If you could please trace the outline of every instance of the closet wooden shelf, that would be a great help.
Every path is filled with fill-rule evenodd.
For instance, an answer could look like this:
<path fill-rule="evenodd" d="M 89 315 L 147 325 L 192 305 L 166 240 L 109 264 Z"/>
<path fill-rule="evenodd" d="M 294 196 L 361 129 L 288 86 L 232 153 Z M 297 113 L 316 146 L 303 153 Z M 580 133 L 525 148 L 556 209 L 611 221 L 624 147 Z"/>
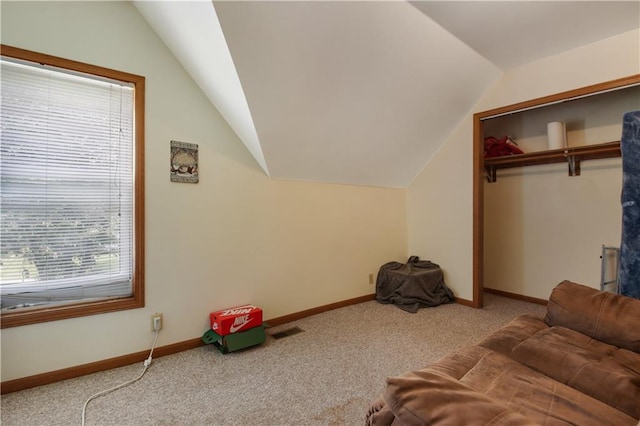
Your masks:
<path fill-rule="evenodd" d="M 569 176 L 580 176 L 580 165 L 581 161 L 607 158 L 621 157 L 620 143 L 618 140 L 613 142 L 560 149 L 541 151 L 507 156 L 488 158 L 484 158 L 484 166 L 488 182 L 496 182 L 496 171 L 502 169 L 555 163 L 568 162 L 568 172 Z"/>

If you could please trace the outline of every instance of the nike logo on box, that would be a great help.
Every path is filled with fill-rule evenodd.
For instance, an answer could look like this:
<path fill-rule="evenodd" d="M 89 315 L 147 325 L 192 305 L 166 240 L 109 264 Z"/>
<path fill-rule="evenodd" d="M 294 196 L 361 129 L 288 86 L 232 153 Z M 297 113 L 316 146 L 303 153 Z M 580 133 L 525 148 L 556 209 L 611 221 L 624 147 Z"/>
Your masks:
<path fill-rule="evenodd" d="M 242 328 L 252 320 L 249 316 L 249 315 L 246 315 L 235 318 L 233 325 L 230 328 L 230 333 L 234 333 L 241 329 Z"/>

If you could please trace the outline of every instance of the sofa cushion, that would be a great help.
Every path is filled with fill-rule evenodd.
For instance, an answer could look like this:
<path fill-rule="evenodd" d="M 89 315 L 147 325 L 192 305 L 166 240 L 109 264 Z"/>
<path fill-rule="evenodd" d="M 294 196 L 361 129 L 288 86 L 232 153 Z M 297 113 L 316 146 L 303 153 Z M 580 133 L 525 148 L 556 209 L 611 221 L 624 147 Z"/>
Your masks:
<path fill-rule="evenodd" d="M 500 328 L 496 331 L 479 342 L 480 346 L 491 349 L 504 355 L 510 356 L 513 349 L 522 342 L 539 332 L 550 328 L 540 317 L 528 314 L 524 314 L 519 316 Z"/>
<path fill-rule="evenodd" d="M 405 425 L 423 424 L 516 425 L 543 424 L 550 425 L 637 425 L 637 420 L 621 411 L 521 364 L 510 358 L 483 347 L 471 346 L 459 350 L 451 357 L 446 357 L 429 367 L 397 377 L 388 378 L 386 390 L 383 396 L 384 404 L 369 412 L 367 421 L 376 425 L 400 424 Z M 452 367 L 458 362 L 464 364 L 468 371 L 459 380 L 444 373 L 452 369 L 458 375 L 460 369 Z"/>
<path fill-rule="evenodd" d="M 455 379 L 439 372 L 424 369 L 387 379 L 387 387 L 383 397 L 387 407 L 395 416 L 399 424 L 406 425 L 487 425 L 532 426 L 536 424 L 502 404 L 474 390 Z M 388 423 L 372 422 L 376 424 L 390 424 Z"/>
<path fill-rule="evenodd" d="M 636 418 L 640 418 L 640 354 L 600 342 L 578 332 L 562 327 L 552 327 L 538 333 L 516 346 L 512 352 L 513 359 L 573 388 L 581 391 Z"/>
<path fill-rule="evenodd" d="M 640 353 L 640 328 L 636 326 L 640 321 L 640 300 L 597 290 L 589 287 L 563 280 L 552 292 L 547 307 L 545 322 L 550 326 L 562 326 L 580 332 L 605 343 Z"/>
<path fill-rule="evenodd" d="M 565 385 L 510 358 L 489 350 L 477 363 L 460 381 L 460 382 L 517 412 L 535 423 L 550 425 L 554 424 L 595 425 L 636 425 L 637 419 L 571 387 Z"/>
<path fill-rule="evenodd" d="M 489 349 L 475 345 L 463 347 L 440 359 L 432 365 L 428 366 L 429 370 L 437 372 L 451 377 L 455 379 L 460 379 L 471 369 L 477 364 L 478 360 L 491 351 Z"/>

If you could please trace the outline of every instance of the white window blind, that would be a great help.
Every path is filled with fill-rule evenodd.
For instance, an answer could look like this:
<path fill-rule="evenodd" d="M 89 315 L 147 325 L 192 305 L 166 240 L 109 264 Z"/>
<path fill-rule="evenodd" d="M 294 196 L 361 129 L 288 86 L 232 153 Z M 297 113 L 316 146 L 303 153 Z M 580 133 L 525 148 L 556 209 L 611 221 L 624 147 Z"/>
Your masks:
<path fill-rule="evenodd" d="M 132 290 L 134 221 L 134 88 L 129 84 L 38 65 L 3 57 L 1 62 L 0 237 L 0 285 L 2 309 L 81 300 L 131 296 Z"/>

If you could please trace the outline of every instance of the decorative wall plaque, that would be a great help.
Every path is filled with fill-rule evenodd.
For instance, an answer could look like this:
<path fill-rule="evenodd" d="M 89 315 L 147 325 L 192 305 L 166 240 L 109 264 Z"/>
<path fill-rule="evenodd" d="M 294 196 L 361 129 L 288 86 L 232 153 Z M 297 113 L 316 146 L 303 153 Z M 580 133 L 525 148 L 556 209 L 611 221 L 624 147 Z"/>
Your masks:
<path fill-rule="evenodd" d="M 170 156 L 170 178 L 172 182 L 191 183 L 198 183 L 199 179 L 198 170 L 198 145 L 194 144 L 176 141 L 171 141 Z"/>

